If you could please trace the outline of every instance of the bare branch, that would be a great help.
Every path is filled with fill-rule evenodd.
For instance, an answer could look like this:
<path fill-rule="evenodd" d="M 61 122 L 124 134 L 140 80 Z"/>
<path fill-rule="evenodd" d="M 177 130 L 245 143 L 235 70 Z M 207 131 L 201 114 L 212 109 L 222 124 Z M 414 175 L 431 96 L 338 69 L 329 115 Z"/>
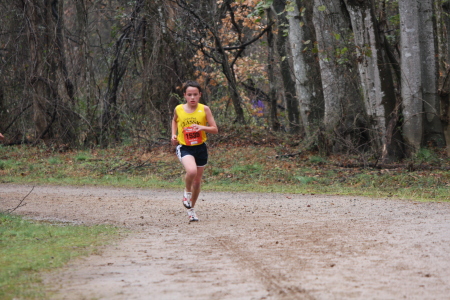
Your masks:
<path fill-rule="evenodd" d="M 36 186 L 33 186 L 29 193 L 23 198 L 22 199 L 16 207 L 11 209 L 8 209 L 4 212 L 7 213 L 11 213 L 15 211 L 17 209 L 26 205 L 27 204 L 22 202 L 31 194 L 35 187 Z"/>

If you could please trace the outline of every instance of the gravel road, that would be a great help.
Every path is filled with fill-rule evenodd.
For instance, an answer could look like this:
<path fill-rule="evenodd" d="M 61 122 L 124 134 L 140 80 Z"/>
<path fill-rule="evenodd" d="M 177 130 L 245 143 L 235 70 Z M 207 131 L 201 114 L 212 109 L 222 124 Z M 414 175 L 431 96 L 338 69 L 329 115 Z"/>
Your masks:
<path fill-rule="evenodd" d="M 181 203 L 180 191 L 97 187 L 37 186 L 25 200 L 26 204 L 14 212 L 33 219 L 54 220 L 82 224 L 111 224 L 128 228 L 132 231 L 118 242 L 101 250 L 99 254 L 71 261 L 67 266 L 44 276 L 44 282 L 52 299 L 127 299 L 325 299 L 450 299 L 450 203 L 424 203 L 391 199 L 374 199 L 350 196 L 202 192 L 196 207 L 200 222 L 189 223 L 186 212 Z M 33 187 L 24 185 L 0 184 L 0 210 L 15 207 Z"/>

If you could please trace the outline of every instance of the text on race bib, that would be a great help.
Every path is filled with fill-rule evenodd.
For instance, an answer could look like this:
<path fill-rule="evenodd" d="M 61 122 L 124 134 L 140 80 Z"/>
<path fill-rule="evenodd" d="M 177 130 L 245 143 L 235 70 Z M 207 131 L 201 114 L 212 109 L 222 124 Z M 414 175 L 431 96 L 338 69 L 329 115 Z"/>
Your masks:
<path fill-rule="evenodd" d="M 202 140 L 201 135 L 201 134 L 198 130 L 197 132 L 191 127 L 186 127 L 183 129 L 184 139 L 185 141 L 188 146 L 200 144 Z"/>

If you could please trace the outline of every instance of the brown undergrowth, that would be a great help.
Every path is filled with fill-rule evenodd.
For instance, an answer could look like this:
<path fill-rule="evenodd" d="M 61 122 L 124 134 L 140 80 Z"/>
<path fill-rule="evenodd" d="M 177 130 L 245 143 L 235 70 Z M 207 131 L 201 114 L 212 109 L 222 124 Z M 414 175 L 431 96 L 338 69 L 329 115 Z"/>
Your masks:
<path fill-rule="evenodd" d="M 219 135 L 211 135 L 208 142 L 210 153 L 210 160 L 205 172 L 205 189 L 216 190 L 237 190 L 244 191 L 340 194 L 362 195 L 376 197 L 394 197 L 433 201 L 450 201 L 450 160 L 445 154 L 434 149 L 423 149 L 415 158 L 388 165 L 380 165 L 375 158 L 366 153 L 349 152 L 324 157 L 320 155 L 314 141 L 301 140 L 300 136 L 285 134 L 277 134 L 262 129 L 256 130 L 251 127 L 242 126 L 231 130 L 222 127 Z M 86 150 L 67 149 L 60 151 L 58 147 L 36 147 L 24 146 L 0 147 L 0 172 L 2 182 L 33 183 L 105 185 L 156 188 L 178 188 L 183 180 L 183 171 L 174 153 L 174 147 L 165 139 L 158 139 L 148 145 L 129 145 L 106 149 L 97 148 Z"/>

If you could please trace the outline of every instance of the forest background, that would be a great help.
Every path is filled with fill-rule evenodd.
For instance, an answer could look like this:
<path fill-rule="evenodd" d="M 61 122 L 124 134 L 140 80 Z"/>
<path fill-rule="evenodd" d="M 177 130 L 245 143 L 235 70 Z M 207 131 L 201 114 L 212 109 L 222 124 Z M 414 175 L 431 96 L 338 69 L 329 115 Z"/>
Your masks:
<path fill-rule="evenodd" d="M 160 0 L 0 0 L 0 131 L 6 138 L 0 146 L 0 183 L 90 185 L 105 185 L 135 188 L 181 188 L 183 171 L 169 144 L 170 122 L 174 107 L 183 101 L 181 87 L 186 80 L 196 80 L 204 87 L 203 102 L 211 106 L 221 134 L 209 136 L 211 163 L 205 171 L 204 190 L 354 195 L 381 198 L 396 198 L 444 202 L 450 201 L 450 101 L 450 4 L 448 0 Z M 32 261 L 7 253 L 3 257 L 17 257 L 20 273 L 23 262 L 42 262 L 35 254 L 42 254 L 42 246 L 33 239 L 34 251 Z M 4 268 L 3 282 L 8 281 L 16 296 L 23 287 L 11 279 L 11 268 Z M 4 212 L 11 212 L 24 205 L 34 186 L 30 191 Z M 5 246 L 18 239 L 14 230 Z M 2 223 L 11 220 L 10 216 L 0 215 Z M 90 245 L 83 231 L 81 243 Z M 55 234 L 61 245 L 70 243 Z M 48 233 L 42 243 L 48 244 Z M 63 248 L 64 254 L 74 255 Z"/>
<path fill-rule="evenodd" d="M 75 148 L 112 147 L 123 144 L 151 145 L 167 140 L 173 108 L 182 101 L 181 87 L 183 82 L 192 79 L 199 81 L 205 90 L 203 101 L 212 108 L 222 132 L 234 132 L 241 126 L 274 134 L 289 135 L 298 142 L 298 149 L 316 151 L 322 156 L 337 154 L 355 155 L 366 164 L 391 163 L 414 157 L 425 147 L 448 157 L 450 138 L 449 118 L 450 4 L 447 0 L 295 0 L 215 0 L 201 1 L 179 0 L 132 1 L 110 0 L 33 0 L 1 1 L 0 13 L 2 21 L 0 40 L 0 131 L 8 137 L 4 144 L 44 144 L 48 146 Z"/>

